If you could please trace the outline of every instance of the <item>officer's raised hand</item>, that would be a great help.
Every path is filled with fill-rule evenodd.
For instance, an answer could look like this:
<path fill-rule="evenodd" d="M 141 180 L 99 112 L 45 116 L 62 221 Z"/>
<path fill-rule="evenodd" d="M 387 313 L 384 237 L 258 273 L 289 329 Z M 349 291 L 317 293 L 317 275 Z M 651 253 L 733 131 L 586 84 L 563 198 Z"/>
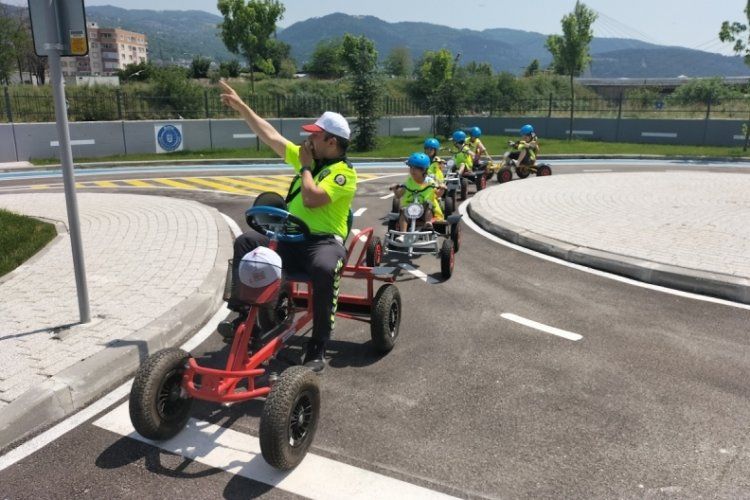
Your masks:
<path fill-rule="evenodd" d="M 220 97 L 223 104 L 230 107 L 236 111 L 240 112 L 246 106 L 245 104 L 233 88 L 228 85 L 225 81 L 221 80 L 219 82 L 222 92 Z"/>

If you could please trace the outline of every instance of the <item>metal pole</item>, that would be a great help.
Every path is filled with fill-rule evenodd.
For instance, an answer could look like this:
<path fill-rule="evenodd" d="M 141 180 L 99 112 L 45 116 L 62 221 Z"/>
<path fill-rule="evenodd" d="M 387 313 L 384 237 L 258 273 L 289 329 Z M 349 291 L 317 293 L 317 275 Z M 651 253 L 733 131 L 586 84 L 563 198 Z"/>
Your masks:
<path fill-rule="evenodd" d="M 9 123 L 13 123 L 13 118 L 8 86 L 5 86 L 4 89 L 5 104 L 6 110 L 6 115 Z"/>
<path fill-rule="evenodd" d="M 65 96 L 61 70 L 61 57 L 62 47 L 57 27 L 57 21 L 58 17 L 55 0 L 48 0 L 49 8 L 47 12 L 49 29 L 55 31 L 54 36 L 50 36 L 48 40 L 58 40 L 57 44 L 51 44 L 47 47 L 51 81 L 53 93 L 65 194 L 69 228 L 71 241 L 76 284 L 78 295 L 79 314 L 81 323 L 90 323 L 90 313 L 83 252 L 80 229 L 70 137 Z"/>

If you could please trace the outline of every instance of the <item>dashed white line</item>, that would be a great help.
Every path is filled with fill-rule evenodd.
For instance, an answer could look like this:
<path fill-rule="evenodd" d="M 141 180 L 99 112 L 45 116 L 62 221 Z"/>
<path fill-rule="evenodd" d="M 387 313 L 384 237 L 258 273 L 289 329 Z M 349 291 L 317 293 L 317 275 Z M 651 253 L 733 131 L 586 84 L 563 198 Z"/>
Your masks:
<path fill-rule="evenodd" d="M 581 340 L 583 336 L 579 334 L 571 332 L 547 325 L 525 318 L 516 315 L 511 313 L 504 313 L 500 316 L 507 320 L 553 335 L 570 340 L 575 341 Z"/>
<path fill-rule="evenodd" d="M 434 278 L 427 275 L 423 272 L 415 268 L 411 265 L 407 263 L 400 263 L 399 266 L 400 267 L 408 272 L 414 276 L 422 280 L 428 284 L 434 284 L 440 282 Z"/>
<path fill-rule="evenodd" d="M 608 169 L 592 169 L 588 170 L 583 170 L 584 173 L 588 173 L 607 172 L 611 172 L 614 170 Z"/>
<path fill-rule="evenodd" d="M 382 196 L 379 198 L 383 200 L 388 199 L 392 197 L 394 197 L 394 193 L 389 193 L 389 194 Z"/>
<path fill-rule="evenodd" d="M 362 207 L 353 213 L 353 216 L 356 217 L 361 216 L 367 209 L 366 207 Z"/>

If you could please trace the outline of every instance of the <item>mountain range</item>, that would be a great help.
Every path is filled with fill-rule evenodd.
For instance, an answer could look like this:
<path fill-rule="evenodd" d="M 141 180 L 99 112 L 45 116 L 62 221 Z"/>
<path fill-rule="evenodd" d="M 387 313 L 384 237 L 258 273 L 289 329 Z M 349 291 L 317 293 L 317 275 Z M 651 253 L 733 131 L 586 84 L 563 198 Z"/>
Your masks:
<path fill-rule="evenodd" d="M 518 74 L 536 58 L 544 68 L 551 62 L 551 55 L 545 47 L 547 35 L 530 31 L 502 28 L 482 30 L 458 29 L 421 22 L 406 22 L 390 23 L 372 16 L 358 16 L 337 13 L 298 22 L 277 31 L 277 37 L 291 46 L 292 55 L 299 67 L 310 58 L 319 41 L 349 33 L 365 36 L 373 40 L 382 60 L 396 47 L 407 47 L 416 62 L 424 51 L 446 48 L 454 54 L 461 53 L 461 64 L 473 61 L 489 63 L 496 72 L 505 71 Z M 750 71 L 741 58 L 678 47 L 657 45 L 632 39 L 614 38 L 594 38 L 590 47 L 592 63 L 585 76 L 597 78 L 667 78 L 681 76 L 750 76 Z M 164 61 L 188 60 L 200 55 L 218 61 L 241 58 L 229 52 L 222 43 L 217 26 L 224 18 L 202 11 L 171 11 L 131 10 L 108 6 L 86 6 L 87 21 L 96 21 L 101 27 L 118 27 L 148 35 L 150 60 Z"/>

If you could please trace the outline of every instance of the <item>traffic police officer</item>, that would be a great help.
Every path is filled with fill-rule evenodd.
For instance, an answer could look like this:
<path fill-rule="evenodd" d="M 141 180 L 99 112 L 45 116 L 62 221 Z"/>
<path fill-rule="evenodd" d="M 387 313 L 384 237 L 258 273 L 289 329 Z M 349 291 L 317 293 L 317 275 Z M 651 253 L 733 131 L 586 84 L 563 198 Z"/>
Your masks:
<path fill-rule="evenodd" d="M 311 237 L 301 243 L 280 242 L 277 251 L 281 257 L 285 269 L 294 272 L 304 272 L 311 277 L 313 288 L 313 331 L 303 359 L 304 364 L 319 373 L 325 366 L 325 348 L 332 332 L 337 305 L 339 280 L 346 256 L 343 244 L 348 232 L 349 213 L 356 189 L 357 173 L 346 158 L 350 135 L 350 128 L 345 118 L 338 113 L 326 112 L 313 124 L 301 127 L 311 134 L 300 147 L 285 138 L 269 123 L 247 106 L 229 85 L 221 81 L 223 103 L 240 113 L 252 131 L 266 144 L 294 168 L 297 174 L 291 184 L 286 199 L 288 211 L 303 220 L 310 229 Z M 238 266 L 243 256 L 257 246 L 269 244 L 267 238 L 252 229 L 235 239 L 234 252 L 233 282 L 238 283 Z M 242 312 L 247 306 L 234 299 L 237 291 L 233 290 L 228 307 L 241 313 L 239 321 L 243 320 Z M 236 321 L 223 327 L 233 332 Z"/>

